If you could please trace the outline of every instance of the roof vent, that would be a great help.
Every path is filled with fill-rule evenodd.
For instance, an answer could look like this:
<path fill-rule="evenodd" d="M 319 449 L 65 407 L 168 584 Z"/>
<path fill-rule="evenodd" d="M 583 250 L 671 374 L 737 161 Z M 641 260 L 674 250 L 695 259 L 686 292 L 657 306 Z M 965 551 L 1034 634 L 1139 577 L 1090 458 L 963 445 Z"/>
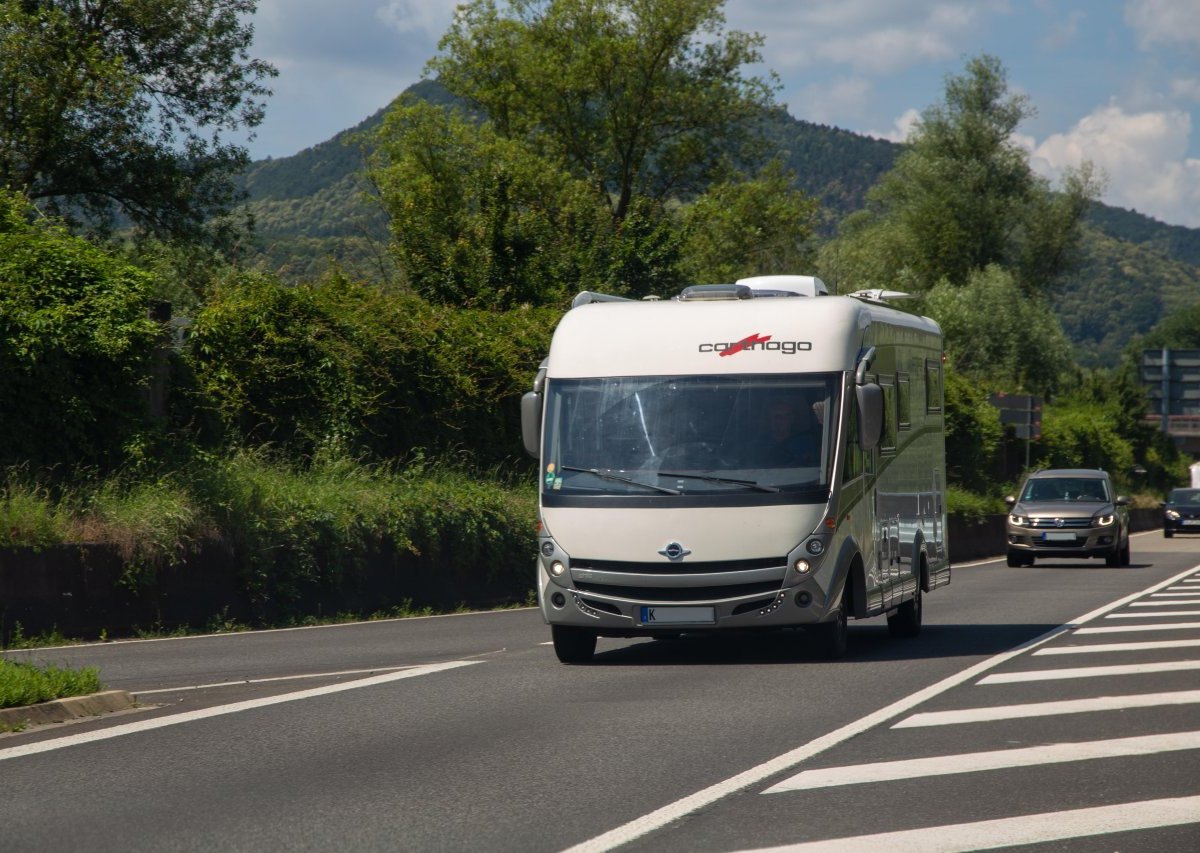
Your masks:
<path fill-rule="evenodd" d="M 684 288 L 678 299 L 682 301 L 702 301 L 750 299 L 755 295 L 751 287 L 740 284 L 718 284 L 694 285 Z"/>
<path fill-rule="evenodd" d="M 769 296 L 814 296 L 828 295 L 828 288 L 822 280 L 814 276 L 798 275 L 765 275 L 739 279 L 736 284 L 746 286 L 752 289 L 756 297 Z"/>

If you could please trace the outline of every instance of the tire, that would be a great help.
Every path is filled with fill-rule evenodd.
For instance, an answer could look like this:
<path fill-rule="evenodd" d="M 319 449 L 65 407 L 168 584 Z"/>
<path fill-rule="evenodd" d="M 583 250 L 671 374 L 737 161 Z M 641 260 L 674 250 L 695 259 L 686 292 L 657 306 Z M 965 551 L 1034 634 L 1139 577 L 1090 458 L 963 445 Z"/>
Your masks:
<path fill-rule="evenodd" d="M 1033 558 L 1024 555 L 1018 552 L 1012 551 L 1007 551 L 1007 565 L 1010 567 L 1020 567 L 1033 565 Z"/>
<path fill-rule="evenodd" d="M 1173 536 L 1173 531 L 1165 529 L 1164 528 L 1163 534 L 1164 538 L 1172 538 Z"/>
<path fill-rule="evenodd" d="M 569 626 L 551 625 L 554 650 L 559 661 L 565 664 L 574 664 L 587 663 L 591 661 L 596 647 L 597 633 Z"/>
<path fill-rule="evenodd" d="M 886 618 L 890 635 L 897 638 L 910 638 L 917 637 L 920 633 L 922 625 L 923 597 L 922 589 L 918 583 L 914 598 L 904 603 L 891 615 Z"/>
<path fill-rule="evenodd" d="M 834 660 L 844 657 L 847 651 L 848 643 L 848 620 L 844 596 L 837 607 L 835 618 L 831 621 L 816 624 L 809 629 L 813 636 L 813 648 L 815 652 L 821 659 Z"/>
<path fill-rule="evenodd" d="M 1118 545 L 1109 553 L 1105 557 L 1105 562 L 1107 567 L 1118 567 L 1122 565 L 1121 560 L 1121 547 Z"/>
<path fill-rule="evenodd" d="M 1121 550 L 1120 557 L 1120 565 L 1127 568 L 1131 563 L 1131 546 L 1127 537 L 1124 545 Z"/>

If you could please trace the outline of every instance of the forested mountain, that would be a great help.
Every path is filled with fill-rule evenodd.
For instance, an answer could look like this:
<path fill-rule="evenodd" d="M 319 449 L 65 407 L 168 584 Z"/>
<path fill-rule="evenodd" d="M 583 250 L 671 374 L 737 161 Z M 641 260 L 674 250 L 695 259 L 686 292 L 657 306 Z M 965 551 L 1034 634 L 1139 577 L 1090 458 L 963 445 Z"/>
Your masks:
<path fill-rule="evenodd" d="M 291 157 L 258 161 L 246 172 L 245 183 L 257 228 L 257 263 L 289 280 L 311 279 L 336 265 L 352 275 L 394 284 L 397 274 L 388 255 L 386 219 L 371 199 L 371 188 L 362 175 L 365 159 L 363 138 L 380 125 L 383 109 L 359 124 Z M 1083 366 L 1112 366 L 1132 337 L 1150 330 L 1164 315 L 1200 301 L 1200 230 L 1168 225 L 1133 211 L 1095 204 L 1085 234 L 1083 264 L 1051 298 Z M 768 137 L 796 175 L 797 186 L 821 202 L 821 228 L 828 236 L 844 216 L 862 207 L 869 188 L 890 168 L 901 149 L 898 144 L 792 118 L 780 109 L 768 117 Z M 448 101 L 447 92 L 435 83 L 423 81 L 408 91 L 435 102 Z"/>

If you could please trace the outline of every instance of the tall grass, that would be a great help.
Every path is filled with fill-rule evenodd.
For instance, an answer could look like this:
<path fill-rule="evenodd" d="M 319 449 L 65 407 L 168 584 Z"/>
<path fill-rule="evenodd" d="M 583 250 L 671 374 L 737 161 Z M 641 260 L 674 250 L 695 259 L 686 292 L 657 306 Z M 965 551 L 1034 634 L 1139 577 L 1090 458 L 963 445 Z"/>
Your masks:
<path fill-rule="evenodd" d="M 87 668 L 76 670 L 63 669 L 52 665 L 39 666 L 30 663 L 0 659 L 0 708 L 21 707 L 65 697 L 84 695 L 104 689 L 95 668 Z"/>
<path fill-rule="evenodd" d="M 171 473 L 152 475 L 125 473 L 53 490 L 36 484 L 24 471 L 10 471 L 0 498 L 0 547 L 93 543 L 112 545 L 125 563 L 125 582 L 137 588 L 153 583 L 157 569 L 185 560 L 189 551 L 205 543 L 219 542 L 235 553 L 250 600 L 283 603 L 299 599 L 306 591 L 335 588 L 369 556 L 384 549 L 451 566 L 468 566 L 490 579 L 525 573 L 535 546 L 536 497 L 532 485 L 503 479 L 501 470 L 481 475 L 463 464 L 432 463 L 418 456 L 402 464 L 369 464 L 330 448 L 301 464 L 283 460 L 263 448 L 236 451 L 226 456 L 195 459 Z"/>

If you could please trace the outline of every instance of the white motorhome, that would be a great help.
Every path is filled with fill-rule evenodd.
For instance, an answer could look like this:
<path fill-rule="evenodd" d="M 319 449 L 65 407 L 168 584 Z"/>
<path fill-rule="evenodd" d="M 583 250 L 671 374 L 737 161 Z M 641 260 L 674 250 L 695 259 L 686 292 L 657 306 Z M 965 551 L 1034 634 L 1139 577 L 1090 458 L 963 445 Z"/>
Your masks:
<path fill-rule="evenodd" d="M 937 323 L 886 304 L 904 294 L 876 291 L 835 297 L 812 276 L 763 276 L 724 285 L 694 285 L 670 300 L 633 300 L 581 292 L 554 332 L 550 350 L 521 406 L 525 449 L 539 461 L 538 601 L 561 662 L 578 664 L 592 658 L 598 637 L 658 637 L 720 630 L 803 629 L 827 658 L 846 652 L 847 621 L 884 615 L 894 636 L 915 636 L 921 628 L 922 594 L 950 581 L 946 534 L 942 337 Z M 776 444 L 779 406 L 789 406 L 797 453 Z"/>

